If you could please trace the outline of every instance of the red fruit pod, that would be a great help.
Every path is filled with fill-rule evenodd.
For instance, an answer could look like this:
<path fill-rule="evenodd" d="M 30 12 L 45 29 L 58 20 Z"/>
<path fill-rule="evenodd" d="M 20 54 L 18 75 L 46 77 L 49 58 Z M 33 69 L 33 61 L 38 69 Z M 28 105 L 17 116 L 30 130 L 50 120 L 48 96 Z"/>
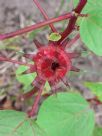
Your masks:
<path fill-rule="evenodd" d="M 71 61 L 66 52 L 57 46 L 53 46 L 51 45 L 49 46 L 40 48 L 34 59 L 37 70 L 37 72 L 38 76 L 42 78 L 43 80 L 52 81 L 57 81 L 64 77 L 69 70 L 70 72 L 71 66 Z"/>

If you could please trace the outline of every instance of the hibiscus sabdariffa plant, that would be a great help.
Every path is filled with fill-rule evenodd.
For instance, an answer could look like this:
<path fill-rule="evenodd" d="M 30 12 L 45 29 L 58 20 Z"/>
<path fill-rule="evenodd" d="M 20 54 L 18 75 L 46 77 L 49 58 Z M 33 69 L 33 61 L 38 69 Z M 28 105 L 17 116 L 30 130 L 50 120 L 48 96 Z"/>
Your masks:
<path fill-rule="evenodd" d="M 32 109 L 28 114 L 29 117 L 31 117 L 35 116 L 38 110 L 38 107 L 39 103 L 46 81 L 48 81 L 51 88 L 52 93 L 55 93 L 56 91 L 56 84 L 57 84 L 61 81 L 68 86 L 69 85 L 66 77 L 68 72 L 70 71 L 74 71 L 78 72 L 80 70 L 72 65 L 72 59 L 73 59 L 80 56 L 80 54 L 78 53 L 72 52 L 68 52 L 64 49 L 68 46 L 70 46 L 77 41 L 80 37 L 80 35 L 79 34 L 74 37 L 73 39 L 69 40 L 67 40 L 67 38 L 71 32 L 72 32 L 75 30 L 77 18 L 80 16 L 81 17 L 85 17 L 89 16 L 85 14 L 81 14 L 82 9 L 83 9 L 87 2 L 87 0 L 79 0 L 79 2 L 75 9 L 73 9 L 70 13 L 66 13 L 65 15 L 60 16 L 56 18 L 49 19 L 46 13 L 37 0 L 34 0 L 35 3 L 43 15 L 46 20 L 46 21 L 41 22 L 31 26 L 26 27 L 15 32 L 8 33 L 0 35 L 0 40 L 3 40 L 26 33 L 27 32 L 34 31 L 34 30 L 44 26 L 49 25 L 52 31 L 52 33 L 49 37 L 49 40 L 47 46 L 43 46 L 39 41 L 35 40 L 34 41 L 35 44 L 38 49 L 39 50 L 35 53 L 37 54 L 24 54 L 24 57 L 31 59 L 33 62 L 34 60 L 34 64 L 29 64 L 8 58 L 7 58 L 0 56 L 0 61 L 4 61 L 11 62 L 15 64 L 23 65 L 28 66 L 28 70 L 25 72 L 30 73 L 36 72 L 38 74 L 32 83 L 32 84 L 34 87 L 35 88 L 26 95 L 32 96 L 37 90 L 37 95 L 34 101 L 34 103 L 32 107 Z M 56 29 L 53 24 L 54 23 L 64 20 L 70 19 L 66 29 L 61 33 L 59 33 Z M 54 39 L 51 37 L 53 34 Z"/>

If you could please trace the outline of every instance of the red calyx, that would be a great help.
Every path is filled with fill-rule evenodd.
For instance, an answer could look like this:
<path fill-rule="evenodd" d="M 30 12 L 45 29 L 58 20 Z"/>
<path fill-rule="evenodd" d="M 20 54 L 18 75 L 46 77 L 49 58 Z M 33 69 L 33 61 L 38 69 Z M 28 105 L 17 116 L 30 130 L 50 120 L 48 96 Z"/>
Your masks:
<path fill-rule="evenodd" d="M 51 46 L 45 47 L 40 48 L 40 49 L 37 54 L 34 58 L 34 61 L 37 69 L 37 73 L 39 76 L 40 77 L 44 80 L 53 81 L 58 81 L 62 79 L 71 68 L 71 61 L 66 52 L 61 48 L 60 48 L 57 46 L 49 45 Z"/>

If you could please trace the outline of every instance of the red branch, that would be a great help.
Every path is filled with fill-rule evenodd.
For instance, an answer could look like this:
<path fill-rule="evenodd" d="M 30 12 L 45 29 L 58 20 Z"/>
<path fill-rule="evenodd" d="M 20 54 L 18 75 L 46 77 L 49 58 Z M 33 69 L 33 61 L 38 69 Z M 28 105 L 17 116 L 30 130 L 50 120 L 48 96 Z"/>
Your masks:
<path fill-rule="evenodd" d="M 60 21 L 65 20 L 72 17 L 73 16 L 72 12 L 70 13 L 68 13 L 63 15 L 56 18 L 52 18 L 46 21 L 43 21 L 34 25 L 29 26 L 21 29 L 14 32 L 4 34 L 0 35 L 0 40 L 2 40 L 10 38 L 23 34 L 34 30 L 45 26 L 50 24 L 55 23 Z"/>
<path fill-rule="evenodd" d="M 32 96 L 38 92 L 38 88 L 34 87 L 32 90 L 26 93 L 25 93 L 19 97 L 19 100 L 23 101 L 28 99 L 32 97 Z"/>
<path fill-rule="evenodd" d="M 80 38 L 80 35 L 78 33 L 76 36 L 67 43 L 66 47 L 69 48 Z"/>
<path fill-rule="evenodd" d="M 29 66 L 30 68 L 31 64 L 23 63 L 25 62 L 20 62 L 16 60 L 12 60 L 12 59 L 0 56 L 0 61 L 4 61 L 11 62 L 15 64 L 16 64 L 22 65 Z"/>
<path fill-rule="evenodd" d="M 70 18 L 69 24 L 68 25 L 64 32 L 60 35 L 62 35 L 62 37 L 59 42 L 63 41 L 72 31 L 74 29 L 76 21 L 78 17 L 79 16 L 77 16 L 74 14 L 72 13 L 74 12 L 78 14 L 80 14 L 82 10 L 87 2 L 87 0 L 80 0 L 79 4 L 77 6 L 73 11 L 73 12 L 68 13 L 64 15 L 60 16 L 56 18 L 52 18 L 45 21 L 43 21 L 34 25 L 23 28 L 14 32 L 4 34 L 0 35 L 0 40 L 2 40 L 17 36 L 18 35 L 24 34 L 24 33 L 32 31 L 39 28 L 43 27 L 47 25 L 49 25 L 53 23 L 54 23 Z"/>
<path fill-rule="evenodd" d="M 62 37 L 59 42 L 63 41 L 73 30 L 75 26 L 76 21 L 78 17 L 79 16 L 75 16 L 71 17 L 71 18 L 67 27 L 63 33 L 62 34 L 61 33 Z M 79 14 L 80 17 L 80 14 L 85 5 L 86 5 L 87 1 L 88 0 L 80 0 L 80 1 L 77 6 L 73 11 L 74 12 L 78 14 Z"/>
<path fill-rule="evenodd" d="M 50 19 L 49 18 L 46 13 L 45 11 L 41 6 L 38 1 L 39 0 L 33 0 L 36 5 L 46 20 Z M 50 27 L 53 32 L 57 32 L 56 28 L 52 25 L 54 24 L 49 24 Z"/>
<path fill-rule="evenodd" d="M 39 89 L 38 94 L 35 99 L 35 101 L 32 107 L 32 109 L 28 114 L 29 118 L 30 117 L 36 116 L 35 115 L 38 109 L 39 104 L 38 106 L 43 90 L 43 88 L 45 83 L 44 81 Z"/>

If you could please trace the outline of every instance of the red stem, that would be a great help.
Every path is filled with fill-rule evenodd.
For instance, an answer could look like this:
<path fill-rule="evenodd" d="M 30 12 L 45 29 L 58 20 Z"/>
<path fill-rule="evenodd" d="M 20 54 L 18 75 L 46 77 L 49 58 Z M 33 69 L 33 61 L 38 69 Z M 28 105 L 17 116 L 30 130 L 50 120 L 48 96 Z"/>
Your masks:
<path fill-rule="evenodd" d="M 59 42 L 59 43 L 65 39 L 73 30 L 75 26 L 76 21 L 78 17 L 79 16 L 75 16 L 71 17 L 71 18 L 67 27 L 63 33 L 62 34 L 61 33 L 62 37 Z M 86 5 L 87 1 L 88 0 L 80 0 L 77 6 L 73 11 L 74 12 L 78 14 L 80 14 L 85 5 Z"/>
<path fill-rule="evenodd" d="M 74 10 L 76 13 L 80 14 L 85 5 L 86 5 L 87 1 L 88 0 L 79 0 L 79 2 L 77 6 Z"/>
<path fill-rule="evenodd" d="M 0 61 L 5 61 L 10 62 L 16 64 L 28 66 L 29 66 L 30 68 L 31 64 L 23 63 L 25 62 L 20 62 L 16 60 L 12 60 L 12 59 L 0 56 Z"/>
<path fill-rule="evenodd" d="M 49 18 L 46 13 L 45 11 L 41 6 L 38 1 L 39 0 L 33 0 L 36 5 L 46 20 L 50 19 Z M 50 27 L 53 32 L 57 32 L 56 28 L 52 25 L 54 24 L 49 24 Z"/>
<path fill-rule="evenodd" d="M 44 46 L 44 44 L 40 43 L 38 40 L 34 39 L 33 41 L 37 48 L 38 49 Z"/>
<path fill-rule="evenodd" d="M 87 99 L 87 101 L 92 103 L 93 102 L 97 103 L 95 104 L 97 105 L 102 104 L 102 102 L 99 100 L 97 99 L 99 98 L 95 97 L 93 98 Z"/>
<path fill-rule="evenodd" d="M 33 89 L 30 91 L 26 93 L 25 93 L 18 98 L 23 101 L 28 99 L 32 97 L 34 94 L 38 92 L 38 90 L 35 86 L 34 89 Z"/>
<path fill-rule="evenodd" d="M 68 48 L 70 48 L 80 37 L 80 35 L 78 33 L 74 38 L 70 40 L 66 46 Z"/>
<path fill-rule="evenodd" d="M 38 109 L 38 105 L 41 97 L 41 95 L 43 91 L 43 89 L 45 82 L 42 83 L 37 96 L 36 96 L 34 104 L 33 104 L 31 112 L 28 113 L 28 116 L 31 117 L 35 116 L 36 113 Z"/>
<path fill-rule="evenodd" d="M 50 24 L 55 23 L 60 21 L 65 20 L 69 18 L 73 17 L 72 11 L 71 13 L 68 13 L 63 15 L 56 18 L 52 18 L 46 21 L 43 21 L 34 25 L 29 26 L 21 29 L 14 32 L 4 34 L 0 35 L 0 40 L 2 40 L 10 38 L 23 34 L 27 32 L 33 31 L 34 30 L 45 26 Z"/>

